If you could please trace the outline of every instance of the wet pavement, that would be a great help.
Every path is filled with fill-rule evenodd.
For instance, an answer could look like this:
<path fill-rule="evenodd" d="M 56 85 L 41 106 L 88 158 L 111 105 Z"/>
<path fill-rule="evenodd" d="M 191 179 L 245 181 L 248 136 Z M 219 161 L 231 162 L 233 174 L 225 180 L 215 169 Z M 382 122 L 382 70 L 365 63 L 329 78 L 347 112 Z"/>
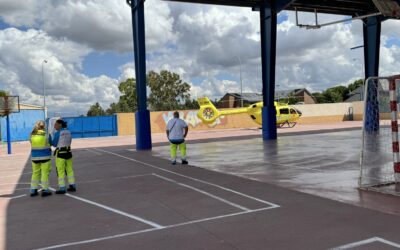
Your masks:
<path fill-rule="evenodd" d="M 153 156 L 154 152 L 137 152 L 128 150 L 126 146 L 119 147 L 82 149 L 74 151 L 74 166 L 78 188 L 77 192 L 43 198 L 27 196 L 30 176 L 30 163 L 20 159 L 20 167 L 12 166 L 17 161 L 9 162 L 9 167 L 0 171 L 9 173 L 9 177 L 3 176 L 5 182 L 0 187 L 0 204 L 2 208 L 0 244 L 6 249 L 160 249 L 246 249 L 328 249 L 344 246 L 338 249 L 360 249 L 373 249 L 378 246 L 387 249 L 400 248 L 400 237 L 397 229 L 400 222 L 400 216 L 366 209 L 280 187 L 277 179 L 270 184 L 189 165 L 172 166 L 168 160 Z M 283 166 L 296 166 L 292 159 L 281 156 L 278 151 L 279 147 L 271 148 L 262 142 L 257 150 L 251 147 L 252 140 L 234 141 L 243 143 L 251 158 L 247 168 L 257 165 L 257 157 L 265 158 L 259 150 L 270 151 L 271 156 L 264 159 L 274 160 L 282 158 Z M 276 178 L 283 178 L 286 173 L 289 177 L 282 183 L 289 183 L 289 179 L 305 170 L 298 165 L 294 172 L 271 171 Z M 51 175 L 51 185 L 55 187 L 57 177 L 54 170 Z M 218 147 L 208 148 L 220 155 L 224 151 Z M 231 155 L 238 162 L 243 162 L 240 157 L 241 153 Z M 215 143 L 228 148 L 229 141 Z M 310 174 L 316 171 L 321 172 L 321 168 L 309 168 Z M 206 146 L 211 143 L 201 143 L 197 146 Z M 240 166 L 232 163 L 232 170 Z M 226 157 L 222 163 L 228 165 Z M 334 168 L 326 164 L 327 169 Z"/>
<path fill-rule="evenodd" d="M 268 183 L 272 183 L 282 187 L 352 204 L 392 213 L 400 214 L 400 198 L 368 191 L 362 191 L 358 189 L 358 181 L 360 173 L 361 131 L 357 129 L 355 130 L 326 133 L 281 136 L 275 141 L 266 142 L 259 138 L 247 139 L 240 139 L 192 144 L 188 141 L 188 157 L 190 164 L 215 171 L 239 176 Z M 169 159 L 169 146 L 161 146 L 153 148 L 153 154 L 166 159 Z"/>
<path fill-rule="evenodd" d="M 329 133 L 316 133 L 281 135 L 276 142 L 265 142 L 251 134 L 246 137 L 210 139 L 194 138 L 188 143 L 189 165 L 172 166 L 168 160 L 169 148 L 165 142 L 160 141 L 151 152 L 135 152 L 133 146 L 95 147 L 74 149 L 74 166 L 78 187 L 78 192 L 44 198 L 27 196 L 31 169 L 27 156 L 19 155 L 1 158 L 0 175 L 0 249 L 191 249 L 400 249 L 400 237 L 398 233 L 400 201 L 399 197 L 357 189 L 359 170 L 358 164 L 361 140 L 359 130 Z M 53 167 L 50 184 L 55 188 L 57 177 Z"/>

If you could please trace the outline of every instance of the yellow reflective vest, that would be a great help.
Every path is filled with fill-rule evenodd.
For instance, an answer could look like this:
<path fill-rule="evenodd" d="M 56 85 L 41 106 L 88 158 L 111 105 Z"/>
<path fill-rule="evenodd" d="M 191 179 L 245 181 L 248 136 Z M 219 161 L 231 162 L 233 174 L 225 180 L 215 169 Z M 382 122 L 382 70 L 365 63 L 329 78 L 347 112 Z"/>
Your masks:
<path fill-rule="evenodd" d="M 36 134 L 32 134 L 30 139 L 31 145 L 31 160 L 33 161 L 50 160 L 51 158 L 51 154 L 52 154 L 50 145 L 47 137 L 45 131 L 41 130 L 39 130 Z"/>

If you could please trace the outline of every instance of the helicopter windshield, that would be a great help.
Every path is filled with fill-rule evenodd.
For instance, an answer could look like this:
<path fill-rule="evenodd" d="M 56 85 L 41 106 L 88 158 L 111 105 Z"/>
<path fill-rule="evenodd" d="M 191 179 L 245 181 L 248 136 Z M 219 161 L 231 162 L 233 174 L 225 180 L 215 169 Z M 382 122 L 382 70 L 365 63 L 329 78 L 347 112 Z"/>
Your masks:
<path fill-rule="evenodd" d="M 294 115 L 297 114 L 301 116 L 302 115 L 301 111 L 298 110 L 294 108 L 291 108 L 290 110 L 290 114 Z"/>

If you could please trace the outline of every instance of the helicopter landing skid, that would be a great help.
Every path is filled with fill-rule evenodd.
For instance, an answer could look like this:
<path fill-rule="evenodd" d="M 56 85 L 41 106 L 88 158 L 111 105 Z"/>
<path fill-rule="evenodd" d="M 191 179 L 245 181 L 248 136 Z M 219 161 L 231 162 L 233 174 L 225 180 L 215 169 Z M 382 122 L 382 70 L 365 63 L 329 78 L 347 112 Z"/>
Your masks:
<path fill-rule="evenodd" d="M 296 122 L 291 122 L 287 121 L 278 125 L 280 126 L 278 127 L 283 128 L 292 128 L 298 123 Z"/>

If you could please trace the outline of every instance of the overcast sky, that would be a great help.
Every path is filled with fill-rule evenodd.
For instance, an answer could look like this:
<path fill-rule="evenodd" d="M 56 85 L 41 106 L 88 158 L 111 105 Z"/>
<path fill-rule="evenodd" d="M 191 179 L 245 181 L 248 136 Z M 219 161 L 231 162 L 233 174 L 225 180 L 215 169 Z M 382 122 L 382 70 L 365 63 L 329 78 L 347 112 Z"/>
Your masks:
<path fill-rule="evenodd" d="M 134 76 L 132 33 L 130 10 L 125 1 L 107 0 L 98 1 L 80 0 L 51 1 L 28 0 L 22 1 L 0 0 L 0 88 L 19 96 L 22 103 L 43 105 L 42 63 L 46 90 L 46 101 L 50 112 L 65 112 L 60 115 L 72 115 L 86 112 L 89 106 L 98 101 L 104 108 L 119 99 L 118 82 Z M 145 4 L 147 55 L 147 71 L 167 69 L 178 73 L 192 85 L 192 97 L 207 95 L 215 99 L 227 92 L 240 92 L 239 61 L 242 62 L 244 92 L 261 92 L 261 67 L 259 29 L 259 13 L 247 8 L 225 7 L 165 2 L 158 0 L 147 0 Z M 278 90 L 305 87 L 312 91 L 320 91 L 336 85 L 345 85 L 363 76 L 363 62 L 362 49 L 350 50 L 354 46 L 362 45 L 362 22 L 356 21 L 330 26 L 317 30 L 307 30 L 296 27 L 294 12 L 281 12 L 278 18 L 278 28 L 276 82 Z M 400 67 L 400 21 L 385 21 L 382 26 L 380 75 L 398 74 Z M 343 16 L 318 15 L 320 23 L 347 18 Z M 301 12 L 299 17 L 300 23 L 313 23 L 313 15 Z"/>

